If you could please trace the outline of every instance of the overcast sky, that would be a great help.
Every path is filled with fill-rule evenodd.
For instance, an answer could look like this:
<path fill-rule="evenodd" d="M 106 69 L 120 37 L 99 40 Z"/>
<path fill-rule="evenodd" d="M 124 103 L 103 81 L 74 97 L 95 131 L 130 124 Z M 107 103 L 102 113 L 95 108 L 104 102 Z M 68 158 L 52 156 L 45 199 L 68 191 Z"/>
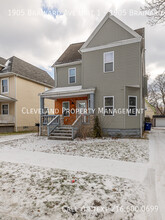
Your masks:
<path fill-rule="evenodd" d="M 151 76 L 153 78 L 158 74 L 162 73 L 165 69 L 165 28 L 163 24 L 152 27 L 148 25 L 146 15 L 140 11 L 140 6 L 143 6 L 145 0 L 112 0 L 110 1 L 104 0 L 28 0 L 6 0 L 1 2 L 0 13 L 0 57 L 8 58 L 14 55 L 22 59 L 48 71 L 52 77 L 53 75 L 51 66 L 66 48 L 72 43 L 81 42 L 86 40 L 94 29 L 105 15 L 109 11 L 118 18 L 124 22 L 133 29 L 145 27 L 146 31 L 146 70 Z"/>

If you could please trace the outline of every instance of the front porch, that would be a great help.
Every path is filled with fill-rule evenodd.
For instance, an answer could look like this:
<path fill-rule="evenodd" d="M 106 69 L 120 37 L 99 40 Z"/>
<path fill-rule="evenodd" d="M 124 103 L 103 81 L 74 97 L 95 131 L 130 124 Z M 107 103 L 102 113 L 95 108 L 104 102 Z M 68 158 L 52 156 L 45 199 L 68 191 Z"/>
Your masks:
<path fill-rule="evenodd" d="M 15 105 L 16 99 L 3 95 L 0 95 L 0 133 L 13 132 L 14 132 L 15 124 Z"/>
<path fill-rule="evenodd" d="M 82 89 L 82 86 L 75 86 L 73 87 L 55 88 L 40 94 L 40 106 L 41 110 L 40 121 L 40 135 L 48 135 L 49 138 L 54 139 L 74 139 L 81 131 L 79 130 L 84 129 L 84 126 L 90 130 L 93 128 L 94 120 L 94 116 L 93 112 L 94 106 L 94 98 L 95 88 L 87 89 Z M 55 114 L 49 114 L 50 110 L 46 109 L 44 99 L 51 99 L 55 100 L 55 107 L 53 113 Z"/>

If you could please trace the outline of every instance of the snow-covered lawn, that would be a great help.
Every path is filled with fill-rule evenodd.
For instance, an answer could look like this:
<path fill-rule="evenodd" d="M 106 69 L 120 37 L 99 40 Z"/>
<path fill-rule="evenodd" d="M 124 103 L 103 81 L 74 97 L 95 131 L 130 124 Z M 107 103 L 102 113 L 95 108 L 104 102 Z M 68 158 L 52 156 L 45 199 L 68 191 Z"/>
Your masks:
<path fill-rule="evenodd" d="M 81 172 L 73 172 L 62 170 L 39 167 L 1 162 L 0 165 L 0 219 L 3 220 L 15 219 L 20 220 L 53 220 L 84 219 L 88 220 L 92 219 L 117 220 L 121 219 L 142 220 L 146 219 L 145 214 L 140 212 L 130 211 L 130 207 L 140 207 L 145 205 L 145 191 L 144 186 L 137 182 L 125 179 L 115 177 L 92 174 Z M 71 181 L 75 179 L 75 183 Z M 119 207 L 121 208 L 121 212 L 119 211 Z"/>
<path fill-rule="evenodd" d="M 3 141 L 3 137 L 0 138 L 0 148 L 6 147 L 7 148 L 16 148 L 24 150 L 33 151 L 38 151 L 42 152 L 59 154 L 74 155 L 86 157 L 102 158 L 126 161 L 137 162 L 148 162 L 149 158 L 149 141 L 146 139 L 113 139 L 109 138 L 101 139 L 93 139 L 81 140 L 77 139 L 73 141 L 66 141 L 48 140 L 47 137 L 40 137 L 33 134 L 29 136 L 29 133 L 27 137 L 25 135 L 21 139 L 13 140 L 10 136 Z"/>

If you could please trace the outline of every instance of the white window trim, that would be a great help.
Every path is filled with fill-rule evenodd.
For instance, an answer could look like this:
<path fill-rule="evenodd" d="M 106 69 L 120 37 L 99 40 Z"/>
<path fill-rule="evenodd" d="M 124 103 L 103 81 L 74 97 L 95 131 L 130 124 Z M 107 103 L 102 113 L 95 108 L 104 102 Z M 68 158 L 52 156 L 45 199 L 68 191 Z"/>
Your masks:
<path fill-rule="evenodd" d="M 114 111 L 113 112 L 113 114 L 111 115 L 106 115 L 105 112 L 105 107 L 112 107 L 112 106 L 105 106 L 105 98 L 113 98 L 113 107 L 113 111 L 114 109 L 114 96 L 106 96 L 102 97 L 104 98 L 104 116 L 114 116 Z"/>
<path fill-rule="evenodd" d="M 62 110 L 63 112 L 63 103 L 69 103 L 68 107 L 69 105 L 68 109 L 69 107 L 69 115 L 68 116 L 64 116 L 63 113 L 62 111 L 62 114 L 64 117 L 70 117 L 70 101 L 63 101 L 62 104 Z"/>
<path fill-rule="evenodd" d="M 1 115 L 9 115 L 9 103 L 4 103 L 2 104 L 1 105 Z M 3 114 L 3 107 L 2 109 L 3 105 L 7 105 L 8 107 L 8 114 Z"/>
<path fill-rule="evenodd" d="M 103 55 L 103 72 L 105 73 L 115 72 L 114 71 L 114 51 L 107 51 L 109 52 L 104 52 Z M 113 55 L 113 70 L 112 71 L 108 71 L 106 72 L 105 69 L 105 54 L 108 53 L 112 53 Z"/>
<path fill-rule="evenodd" d="M 9 78 L 2 78 L 1 81 L 1 94 L 5 94 L 9 93 Z M 7 92 L 3 92 L 2 90 L 3 86 L 2 88 L 2 82 L 3 80 L 7 80 L 8 91 Z"/>
<path fill-rule="evenodd" d="M 72 67 L 74 68 L 69 68 L 68 71 L 68 84 L 76 84 L 76 67 Z M 70 69 L 75 69 L 75 82 L 74 83 L 70 83 L 70 79 L 69 81 L 70 77 L 69 75 L 70 73 Z"/>
<path fill-rule="evenodd" d="M 136 107 L 136 111 L 137 109 L 137 96 L 128 95 L 128 116 L 134 116 L 132 117 L 137 116 L 137 110 L 135 115 L 130 115 L 129 108 L 132 107 Z M 136 98 L 136 106 L 130 106 L 129 103 L 129 98 L 132 97 Z"/>

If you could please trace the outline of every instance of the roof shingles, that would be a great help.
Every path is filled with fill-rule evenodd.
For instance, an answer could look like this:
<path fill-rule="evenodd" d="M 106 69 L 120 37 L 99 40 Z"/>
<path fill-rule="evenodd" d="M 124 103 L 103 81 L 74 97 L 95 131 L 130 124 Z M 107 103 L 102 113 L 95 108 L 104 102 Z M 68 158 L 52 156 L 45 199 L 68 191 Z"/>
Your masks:
<path fill-rule="evenodd" d="M 78 51 L 82 46 L 85 43 L 83 42 L 79 43 L 71 44 L 59 58 L 55 63 L 54 65 L 60 64 L 73 62 L 78 61 L 82 60 L 81 59 L 81 55 Z"/>
<path fill-rule="evenodd" d="M 44 84 L 49 85 L 52 87 L 54 87 L 54 81 L 49 74 L 45 71 L 37 67 L 14 56 L 10 58 L 9 57 L 10 62 L 9 67 L 7 70 L 7 71 L 12 72 L 18 74 L 21 78 L 21 76 L 36 82 Z"/>

